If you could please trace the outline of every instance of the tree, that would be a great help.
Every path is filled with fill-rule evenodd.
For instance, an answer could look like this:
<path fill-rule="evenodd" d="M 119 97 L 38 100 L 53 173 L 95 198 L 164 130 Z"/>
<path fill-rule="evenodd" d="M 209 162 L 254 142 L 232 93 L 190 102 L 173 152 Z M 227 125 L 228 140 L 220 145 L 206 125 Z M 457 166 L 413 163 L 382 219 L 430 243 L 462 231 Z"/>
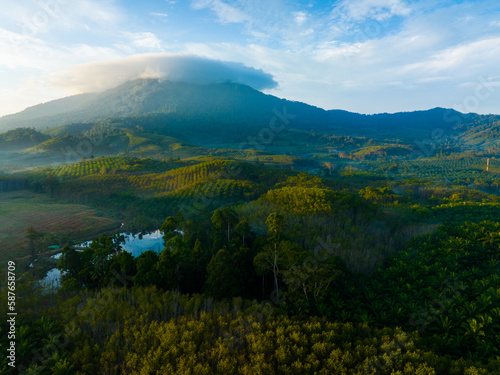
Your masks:
<path fill-rule="evenodd" d="M 129 287 L 132 286 L 132 282 L 133 278 L 136 274 L 137 270 L 135 260 L 131 253 L 127 251 L 120 251 L 119 254 L 113 257 L 109 270 L 107 274 L 107 280 L 106 284 L 121 287 L 125 286 Z"/>
<path fill-rule="evenodd" d="M 83 268 L 83 264 L 81 254 L 75 250 L 75 248 L 67 244 L 63 247 L 61 257 L 57 265 L 57 269 L 63 271 L 61 277 L 61 284 L 62 288 L 69 291 L 76 290 L 80 289 L 82 285 L 80 274 Z"/>
<path fill-rule="evenodd" d="M 157 265 L 159 258 L 156 252 L 149 250 L 142 253 L 136 260 L 137 273 L 134 278 L 134 284 L 141 286 L 153 285 L 157 285 L 161 283 L 160 275 L 158 271 Z"/>
<path fill-rule="evenodd" d="M 192 252 L 192 257 L 195 262 L 200 262 L 202 258 L 204 252 L 201 243 L 201 241 L 197 238 L 195 241 L 195 243 Z"/>
<path fill-rule="evenodd" d="M 49 172 L 45 180 L 45 186 L 49 193 L 50 197 L 54 197 L 55 192 L 57 191 L 60 186 L 60 183 L 58 179 L 50 172 Z"/>
<path fill-rule="evenodd" d="M 158 263 L 155 266 L 158 272 L 159 276 L 161 280 L 161 286 L 166 289 L 171 290 L 173 289 L 178 290 L 180 289 L 180 283 L 181 279 L 180 270 L 179 254 L 175 254 L 166 247 L 162 252 L 159 257 Z"/>
<path fill-rule="evenodd" d="M 176 229 L 178 224 L 178 220 L 175 218 L 171 216 L 169 216 L 164 222 L 159 230 L 164 234 L 163 237 L 165 243 L 171 238 L 176 235 L 175 232 Z"/>
<path fill-rule="evenodd" d="M 78 274 L 78 280 L 90 288 L 97 288 L 103 286 L 108 279 L 108 273 L 113 257 L 118 255 L 121 251 L 121 243 L 124 242 L 124 237 L 119 235 L 109 236 L 103 235 L 93 240 L 89 247 L 79 254 L 81 265 Z M 67 255 L 71 254 L 69 251 Z"/>
<path fill-rule="evenodd" d="M 274 291 L 279 301 L 280 294 L 279 285 L 279 278 L 282 272 L 283 271 L 288 269 L 296 263 L 300 258 L 303 251 L 298 245 L 288 241 L 283 240 L 281 241 L 274 241 L 264 246 L 262 251 L 256 255 L 253 262 L 257 274 L 262 276 L 268 272 L 272 273 L 274 284 Z"/>
<path fill-rule="evenodd" d="M 233 237 L 232 242 L 233 246 L 237 248 L 242 245 L 250 245 L 253 240 L 255 236 L 254 236 L 248 223 L 246 220 L 241 220 L 235 227 L 233 233 Z"/>
<path fill-rule="evenodd" d="M 274 242 L 280 239 L 282 234 L 282 231 L 284 227 L 284 220 L 283 216 L 275 212 L 269 215 L 266 221 L 266 225 L 268 226 L 268 235 L 270 235 Z"/>
<path fill-rule="evenodd" d="M 32 261 L 34 261 L 36 257 L 38 244 L 38 241 L 42 239 L 44 235 L 42 232 L 39 232 L 35 230 L 33 226 L 31 226 L 27 228 L 27 237 L 29 241 L 29 244 L 31 253 Z"/>
<path fill-rule="evenodd" d="M 232 256 L 233 266 L 241 284 L 242 292 L 241 296 L 245 298 L 254 298 L 258 296 L 258 276 L 253 265 L 253 260 L 256 256 L 257 252 L 255 247 L 250 247 L 246 244 L 242 244 L 237 249 Z"/>
<path fill-rule="evenodd" d="M 96 239 L 90 244 L 89 249 L 92 253 L 92 279 L 97 281 L 99 283 L 103 280 L 108 270 L 109 262 L 112 256 L 117 255 L 121 250 L 120 242 L 124 242 L 123 236 L 101 236 Z"/>
<path fill-rule="evenodd" d="M 231 254 L 225 249 L 220 249 L 214 256 L 207 266 L 207 278 L 205 286 L 205 292 L 210 295 L 216 298 L 228 298 L 237 296 L 241 294 L 241 280 L 240 275 L 236 272 Z"/>
<path fill-rule="evenodd" d="M 225 243 L 225 247 L 229 247 L 231 242 L 231 231 L 235 226 L 238 222 L 238 216 L 234 210 L 230 207 L 226 207 L 221 210 L 216 210 L 212 216 L 211 220 L 213 224 L 214 238 L 214 247 L 219 246 Z M 225 238 L 225 241 L 222 239 Z"/>
<path fill-rule="evenodd" d="M 298 187 L 319 188 L 325 188 L 321 178 L 317 176 L 313 176 L 303 172 L 301 172 L 297 175 L 288 177 L 287 180 L 281 183 L 277 184 L 277 186 L 293 186 Z"/>
<path fill-rule="evenodd" d="M 325 252 L 313 256 L 305 257 L 307 253 L 303 253 L 304 256 L 301 260 L 284 272 L 284 280 L 288 288 L 288 293 L 291 294 L 299 290 L 304 296 L 307 303 L 311 308 L 312 312 L 316 314 L 321 313 L 321 304 L 325 298 L 325 293 L 331 283 L 344 271 L 346 271 L 345 263 L 338 257 L 333 257 Z"/>

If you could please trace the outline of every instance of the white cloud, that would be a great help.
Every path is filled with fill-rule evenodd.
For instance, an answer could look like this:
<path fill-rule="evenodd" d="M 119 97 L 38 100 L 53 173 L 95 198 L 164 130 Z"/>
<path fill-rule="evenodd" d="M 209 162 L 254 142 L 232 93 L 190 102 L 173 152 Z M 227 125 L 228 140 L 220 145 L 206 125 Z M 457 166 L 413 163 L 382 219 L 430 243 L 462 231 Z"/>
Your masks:
<path fill-rule="evenodd" d="M 366 19 L 374 19 L 380 21 L 396 16 L 406 16 L 410 14 L 411 9 L 405 1 L 401 0 L 345 0 L 336 8 L 341 11 L 346 18 L 356 21 L 360 21 Z"/>
<path fill-rule="evenodd" d="M 200 0 L 193 2 L 193 9 L 201 9 L 208 8 L 215 12 L 220 22 L 225 23 L 241 23 L 250 20 L 249 16 L 236 7 L 230 5 L 220 0 Z"/>
<path fill-rule="evenodd" d="M 240 0 L 227 1 L 217 0 L 196 0 L 191 2 L 194 10 L 209 9 L 216 15 L 218 22 L 223 24 L 232 23 L 238 23 L 242 25 L 245 33 L 253 38 L 249 42 L 266 44 L 275 43 L 279 43 L 289 48 L 300 49 L 310 41 L 316 29 L 321 29 L 325 25 L 320 21 L 314 20 L 309 11 L 297 10 L 297 5 L 283 0 L 254 0 L 250 1 Z"/>
<path fill-rule="evenodd" d="M 308 16 L 306 12 L 301 11 L 299 12 L 295 12 L 294 15 L 295 22 L 300 26 L 307 20 L 307 16 Z"/>
<path fill-rule="evenodd" d="M 442 72 L 454 72 L 461 75 L 466 75 L 470 73 L 471 69 L 476 70 L 474 66 L 482 65 L 484 67 L 489 66 L 488 61 L 497 66 L 500 56 L 500 37 L 495 37 L 471 42 L 466 44 L 450 47 L 438 52 L 429 58 L 419 62 L 406 65 L 401 72 L 413 72 L 418 75 L 427 74 L 434 74 Z"/>
<path fill-rule="evenodd" d="M 118 53 L 112 48 L 104 47 L 98 47 L 85 44 L 81 44 L 65 46 L 57 46 L 49 43 L 40 38 L 28 36 L 6 30 L 0 28 L 0 63 L 0 67 L 5 66 L 18 71 L 29 69 L 35 71 L 46 72 L 61 69 L 62 67 L 84 61 L 93 61 L 117 57 Z"/>
<path fill-rule="evenodd" d="M 65 57 L 64 61 L 64 65 L 73 65 L 78 62 L 87 61 L 96 61 L 109 59 L 116 58 L 121 55 L 113 48 L 96 46 L 86 44 L 80 44 L 76 45 L 73 45 L 66 47 L 58 53 L 61 57 Z"/>
<path fill-rule="evenodd" d="M 117 0 L 83 0 L 70 2 L 66 0 L 12 0 L 0 11 L 0 74 L 3 82 L 15 73 L 23 77 L 16 90 L 47 84 L 43 79 L 31 81 L 25 77 L 45 77 L 51 85 L 68 90 L 73 83 L 79 91 L 109 87 L 132 77 L 159 76 L 171 66 L 154 57 L 123 57 L 145 52 L 172 51 L 226 61 L 239 61 L 271 73 L 280 84 L 266 92 L 330 108 L 342 108 L 364 112 L 373 112 L 410 109 L 414 106 L 448 106 L 467 97 L 467 90 L 473 90 L 478 78 L 497 71 L 500 60 L 500 37 L 497 38 L 500 16 L 497 2 L 493 0 L 450 2 L 439 0 L 340 0 L 328 6 L 323 2 L 289 2 L 282 0 L 195 0 L 190 2 L 193 22 L 187 22 L 184 27 L 171 28 L 175 23 L 180 2 L 165 0 L 159 8 L 138 14 L 125 14 Z M 61 1 L 60 9 L 34 33 L 23 33 L 22 28 L 40 9 L 39 3 Z M 173 77 L 184 77 L 179 66 L 175 65 Z M 226 38 L 223 31 L 226 26 L 232 31 Z M 72 42 L 63 38 L 68 30 L 68 39 L 77 36 Z M 243 30 L 240 35 L 233 33 L 237 30 Z M 110 78 L 115 73 L 120 79 Z M 203 23 L 204 30 L 197 26 Z"/>
<path fill-rule="evenodd" d="M 183 54 L 156 53 L 136 55 L 121 59 L 117 59 L 79 65 L 49 76 L 48 85 L 52 87 L 76 90 L 82 92 L 102 91 L 116 86 L 127 81 L 139 78 L 160 78 L 175 81 L 203 84 L 229 81 L 248 85 L 257 89 L 265 89 L 277 86 L 271 75 L 259 70 L 238 63 L 202 58 L 198 56 Z"/>
<path fill-rule="evenodd" d="M 66 54 L 52 47 L 41 39 L 12 32 L 0 28 L 0 61 L 0 67 L 3 66 L 17 70 L 27 69 L 40 70 L 49 70 L 55 66 L 63 66 L 61 60 L 54 61 L 55 56 L 61 57 Z"/>
<path fill-rule="evenodd" d="M 158 38 L 152 32 L 148 32 L 134 33 L 126 32 L 122 34 L 124 34 L 130 41 L 133 46 L 139 49 L 159 50 L 163 50 L 162 45 L 162 41 Z"/>
<path fill-rule="evenodd" d="M 16 25 L 14 31 L 29 36 L 38 36 L 46 33 L 52 30 L 72 30 L 84 27 L 86 25 L 94 25 L 108 28 L 117 24 L 124 18 L 123 13 L 109 0 L 100 1 L 88 0 L 69 1 L 65 0 L 28 0 L 20 2 L 12 2 L 7 6 L 0 7 L 0 19 L 8 20 L 11 24 Z"/>

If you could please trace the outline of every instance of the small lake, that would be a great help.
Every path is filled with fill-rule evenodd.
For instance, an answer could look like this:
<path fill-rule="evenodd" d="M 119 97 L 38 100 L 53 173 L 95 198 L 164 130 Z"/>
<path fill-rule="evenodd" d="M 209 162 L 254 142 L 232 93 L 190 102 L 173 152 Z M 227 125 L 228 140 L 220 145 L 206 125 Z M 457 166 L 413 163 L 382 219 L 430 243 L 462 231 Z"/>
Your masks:
<path fill-rule="evenodd" d="M 125 243 L 121 244 L 123 250 L 131 253 L 135 257 L 137 257 L 147 250 L 152 250 L 159 254 L 164 249 L 163 238 L 160 230 L 158 230 L 145 234 L 119 233 L 125 237 Z M 48 272 L 46 277 L 41 281 L 44 285 L 56 287 L 60 287 L 59 279 L 61 274 L 59 270 L 54 268 Z M 75 246 L 79 247 L 88 247 L 92 241 L 88 241 Z M 52 258 L 57 259 L 61 258 L 62 252 L 51 256 Z"/>
<path fill-rule="evenodd" d="M 147 250 L 152 250 L 159 254 L 164 249 L 163 238 L 162 234 L 160 230 L 156 230 L 156 231 L 142 235 L 138 234 L 128 234 L 122 233 L 125 237 L 125 242 L 122 246 L 123 250 L 130 252 L 134 257 L 137 257 Z"/>
<path fill-rule="evenodd" d="M 121 244 L 122 249 L 131 253 L 135 257 L 137 257 L 147 250 L 152 250 L 159 254 L 164 249 L 162 234 L 160 230 L 156 230 L 156 231 L 145 234 L 139 233 L 137 234 L 126 233 L 124 232 L 118 234 L 125 236 L 125 243 Z M 89 247 L 92 241 L 88 241 L 75 246 L 79 247 Z"/>

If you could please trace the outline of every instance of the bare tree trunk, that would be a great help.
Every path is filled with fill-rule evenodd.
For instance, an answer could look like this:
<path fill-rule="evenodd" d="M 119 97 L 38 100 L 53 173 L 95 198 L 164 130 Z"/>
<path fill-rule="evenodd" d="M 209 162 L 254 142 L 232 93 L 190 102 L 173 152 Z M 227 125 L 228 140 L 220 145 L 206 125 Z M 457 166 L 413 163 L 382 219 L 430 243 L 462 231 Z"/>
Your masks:
<path fill-rule="evenodd" d="M 273 271 L 275 287 L 276 295 L 277 300 L 279 297 L 279 292 L 277 276 L 278 272 L 278 266 L 277 262 L 278 258 L 276 253 L 275 252 L 274 258 Z"/>

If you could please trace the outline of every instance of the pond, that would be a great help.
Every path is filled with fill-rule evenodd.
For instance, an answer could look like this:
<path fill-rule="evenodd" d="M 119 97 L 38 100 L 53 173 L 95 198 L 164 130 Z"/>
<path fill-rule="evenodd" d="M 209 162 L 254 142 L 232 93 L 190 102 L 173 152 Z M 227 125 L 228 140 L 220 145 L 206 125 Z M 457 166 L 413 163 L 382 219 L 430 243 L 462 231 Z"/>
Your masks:
<path fill-rule="evenodd" d="M 124 250 L 129 252 L 135 257 L 137 257 L 147 250 L 152 250 L 159 254 L 164 249 L 163 238 L 162 234 L 159 229 L 156 231 L 142 235 L 138 234 L 128 234 L 122 233 L 125 237 L 125 243 L 121 245 Z"/>
<path fill-rule="evenodd" d="M 158 230 L 145 234 L 119 233 L 125 237 L 125 243 L 121 244 L 123 250 L 130 252 L 135 257 L 137 257 L 147 250 L 152 250 L 159 254 L 164 249 L 162 233 Z M 61 274 L 59 270 L 54 268 L 48 272 L 46 277 L 41 281 L 43 285 L 49 286 L 58 287 Z M 92 241 L 88 241 L 75 246 L 79 247 L 88 247 Z M 50 256 L 55 259 L 59 259 L 62 253 L 57 254 Z M 184 233 L 178 231 L 182 234 Z"/>
<path fill-rule="evenodd" d="M 123 232 L 118 234 L 125 236 L 125 243 L 121 244 L 123 250 L 130 252 L 134 257 L 137 257 L 147 250 L 153 250 L 159 254 L 164 249 L 162 234 L 160 230 L 157 230 L 152 232 L 145 234 L 138 233 L 134 234 Z M 88 241 L 75 246 L 79 247 L 89 247 L 92 241 Z"/>

